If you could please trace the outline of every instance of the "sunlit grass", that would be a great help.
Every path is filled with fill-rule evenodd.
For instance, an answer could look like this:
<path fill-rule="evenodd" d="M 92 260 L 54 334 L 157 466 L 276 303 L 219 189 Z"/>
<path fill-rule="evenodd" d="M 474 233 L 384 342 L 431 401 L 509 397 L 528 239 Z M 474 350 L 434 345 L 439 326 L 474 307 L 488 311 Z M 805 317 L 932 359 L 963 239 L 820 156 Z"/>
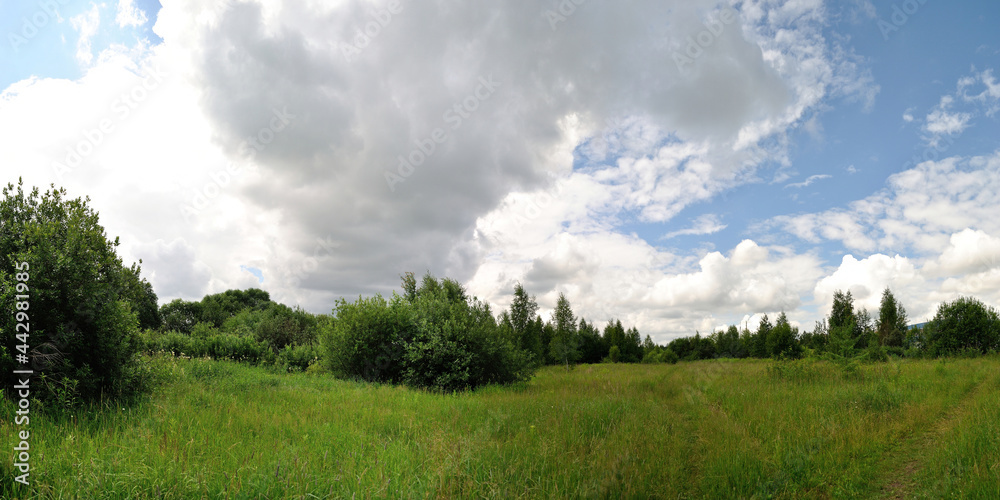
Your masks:
<path fill-rule="evenodd" d="M 341 381 L 325 375 L 281 374 L 232 362 L 159 358 L 153 360 L 167 380 L 147 399 L 134 405 L 109 407 L 60 418 L 32 415 L 32 489 L 12 492 L 27 498 L 209 498 L 470 497 L 736 497 L 781 498 L 872 497 L 927 492 L 929 496 L 992 496 L 1000 484 L 997 465 L 1000 454 L 1000 378 L 997 360 L 911 361 L 863 366 L 860 376 L 847 377 L 837 366 L 824 362 L 710 361 L 664 365 L 598 365 L 542 369 L 530 383 L 511 387 L 489 387 L 470 393 L 447 394 Z M 9 405 L 0 426 L 7 450 L 14 447 Z M 6 461 L 0 493 L 11 487 L 11 472 Z"/>

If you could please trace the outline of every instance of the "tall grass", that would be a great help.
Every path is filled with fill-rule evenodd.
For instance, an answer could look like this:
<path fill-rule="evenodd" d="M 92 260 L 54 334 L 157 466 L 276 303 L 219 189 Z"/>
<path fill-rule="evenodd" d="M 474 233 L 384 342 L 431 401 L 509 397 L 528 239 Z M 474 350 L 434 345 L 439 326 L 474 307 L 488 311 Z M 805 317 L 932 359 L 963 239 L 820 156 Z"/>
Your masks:
<path fill-rule="evenodd" d="M 589 365 L 570 370 L 545 367 L 530 383 L 451 394 L 341 381 L 328 376 L 305 373 L 282 374 L 233 362 L 153 357 L 163 384 L 147 399 L 128 406 L 95 407 L 62 416 L 32 416 L 32 489 L 13 489 L 9 459 L 3 463 L 0 496 L 30 498 L 152 498 L 527 497 L 742 497 L 746 498 L 865 497 L 888 495 L 901 485 L 911 494 L 926 492 L 932 496 L 988 495 L 1000 486 L 996 463 L 1000 452 L 997 359 L 904 362 L 862 366 L 857 375 L 845 376 L 841 368 L 826 362 L 800 361 L 779 366 L 767 361 L 707 361 L 669 365 Z M 12 406 L 0 408 L 3 446 L 13 448 Z"/>

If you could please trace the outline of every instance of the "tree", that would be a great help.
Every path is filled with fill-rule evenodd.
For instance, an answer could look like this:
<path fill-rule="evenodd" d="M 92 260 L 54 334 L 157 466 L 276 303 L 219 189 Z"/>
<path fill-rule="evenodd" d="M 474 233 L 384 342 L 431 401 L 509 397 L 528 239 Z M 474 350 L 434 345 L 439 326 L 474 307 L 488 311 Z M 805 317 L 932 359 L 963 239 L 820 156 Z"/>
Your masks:
<path fill-rule="evenodd" d="M 856 315 L 856 326 L 854 330 L 855 348 L 864 349 L 874 344 L 878 344 L 877 334 L 874 322 L 867 308 L 862 308 Z"/>
<path fill-rule="evenodd" d="M 473 298 L 469 299 L 457 282 L 446 278 L 440 282 L 428 274 L 424 278 L 413 302 L 395 294 L 389 302 L 378 295 L 351 303 L 339 299 L 335 311 L 336 321 L 325 322 L 320 337 L 324 364 L 338 376 L 376 382 L 403 383 L 416 387 L 449 391 L 469 389 L 486 384 L 502 384 L 527 380 L 533 370 L 529 356 L 504 336 L 488 304 Z"/>
<path fill-rule="evenodd" d="M 652 351 L 656 348 L 656 344 L 652 341 L 651 337 L 647 334 L 642 344 L 642 348 L 644 355 L 648 352 Z"/>
<path fill-rule="evenodd" d="M 902 347 L 907 327 L 907 314 L 901 303 L 896 300 L 890 289 L 886 287 L 883 292 L 880 304 L 879 315 L 876 324 L 879 340 L 882 345 L 894 347 Z"/>
<path fill-rule="evenodd" d="M 735 358 L 744 358 L 748 354 L 745 346 L 742 341 L 737 325 L 730 325 L 726 331 L 721 330 L 714 332 L 711 337 L 716 346 L 716 352 L 720 357 Z"/>
<path fill-rule="evenodd" d="M 977 299 L 970 297 L 961 297 L 953 302 L 941 304 L 934 317 L 925 328 L 925 333 L 932 355 L 941 355 L 954 354 L 963 350 L 973 350 L 982 353 L 1000 349 L 1000 318 L 996 309 L 987 306 Z"/>
<path fill-rule="evenodd" d="M 539 361 L 543 360 L 541 340 L 541 330 L 535 327 L 534 320 L 537 314 L 538 305 L 533 296 L 529 296 L 521 284 L 517 283 L 514 290 L 514 297 L 511 304 L 509 316 L 511 325 L 518 347 L 533 354 Z"/>
<path fill-rule="evenodd" d="M 768 342 L 768 336 L 773 328 L 767 315 L 768 314 L 764 314 L 755 333 L 750 337 L 749 356 L 756 358 L 765 358 L 770 356 L 767 348 Z"/>
<path fill-rule="evenodd" d="M 201 302 L 191 302 L 178 298 L 164 305 L 160 309 L 160 315 L 162 319 L 162 327 L 166 330 L 173 330 L 183 333 L 190 334 L 194 325 L 202 320 L 201 310 L 202 306 Z"/>
<path fill-rule="evenodd" d="M 588 323 L 583 319 L 581 319 L 578 331 L 580 339 L 581 362 L 586 363 L 600 363 L 605 357 L 609 355 L 609 348 L 605 343 L 598 330 L 593 324 Z"/>
<path fill-rule="evenodd" d="M 633 326 L 627 331 L 623 345 L 622 357 L 625 362 L 634 363 L 640 362 L 643 357 L 643 351 L 641 341 L 641 337 L 637 329 Z"/>
<path fill-rule="evenodd" d="M 579 347 L 580 343 L 577 333 L 576 320 L 568 300 L 563 293 L 560 292 L 553 315 L 555 332 L 550 344 L 551 356 L 568 367 L 571 362 L 575 363 L 580 358 Z"/>
<path fill-rule="evenodd" d="M 66 190 L 53 188 L 41 195 L 36 187 L 26 194 L 20 179 L 16 188 L 12 183 L 3 189 L 3 199 L 0 203 L 0 300 L 6 313 L 0 316 L 0 346 L 23 345 L 15 336 L 15 323 L 28 323 L 31 331 L 26 340 L 31 349 L 18 353 L 28 356 L 30 367 L 40 379 L 37 391 L 32 385 L 32 396 L 66 406 L 82 401 L 135 394 L 143 389 L 145 379 L 138 362 L 138 313 L 149 315 L 149 289 L 140 277 L 140 266 L 125 267 L 117 254 L 118 240 L 108 241 L 96 211 L 89 207 L 89 198 L 66 199 Z M 0 358 L 0 369 L 7 374 L 23 363 L 15 363 L 14 352 L 4 349 Z M 4 377 L 4 387 L 9 390 L 13 387 L 13 377 Z M 13 311 L 25 312 L 19 322 Z M 30 299 L 16 298 L 27 294 Z"/>
<path fill-rule="evenodd" d="M 545 364 L 546 360 L 546 353 L 545 344 L 542 339 L 544 328 L 544 323 L 539 316 L 536 315 L 535 320 L 528 322 L 527 331 L 524 337 L 526 349 L 526 351 L 532 354 L 534 366 L 539 366 Z"/>
<path fill-rule="evenodd" d="M 800 338 L 800 344 L 805 348 L 814 349 L 818 351 L 822 351 L 826 349 L 828 338 L 829 340 L 826 320 L 824 317 L 822 320 L 816 321 L 812 332 L 804 332 Z"/>
<path fill-rule="evenodd" d="M 793 328 L 789 323 L 785 313 L 782 311 L 776 321 L 775 325 L 768 335 L 766 340 L 767 344 L 767 351 L 771 357 L 779 359 L 796 359 L 801 357 L 802 348 L 797 339 L 797 328 Z"/>
<path fill-rule="evenodd" d="M 417 299 L 417 286 L 415 276 L 413 272 L 405 272 L 401 277 L 403 293 L 403 298 L 412 304 Z"/>
<path fill-rule="evenodd" d="M 552 325 L 552 321 L 546 321 L 542 328 L 540 338 L 542 342 L 542 364 L 549 365 L 553 365 L 559 362 L 552 354 L 552 339 L 554 339 L 556 335 L 556 327 Z M 541 323 L 541 316 L 538 317 L 537 323 Z"/>
<path fill-rule="evenodd" d="M 847 328 L 851 330 L 850 337 L 854 336 L 853 331 L 857 324 L 854 311 L 853 298 L 850 290 L 845 293 L 837 289 L 834 293 L 833 303 L 828 323 L 828 328 L 831 333 L 836 329 L 841 328 Z"/>
<path fill-rule="evenodd" d="M 126 299 L 132 306 L 133 311 L 137 314 L 140 329 L 156 329 L 160 327 L 162 322 L 159 312 L 158 298 L 150 283 L 140 276 L 140 267 L 134 263 L 131 267 L 124 269 L 123 280 L 124 278 L 123 291 Z M 143 263 L 140 258 L 139 264 Z"/>
<path fill-rule="evenodd" d="M 828 321 L 829 343 L 836 345 L 835 349 L 840 356 L 849 356 L 857 346 L 857 340 L 859 332 L 858 322 L 854 312 L 853 299 L 851 291 L 843 292 L 837 289 L 834 293 L 834 298 L 830 316 Z"/>
<path fill-rule="evenodd" d="M 625 346 L 626 338 L 626 333 L 620 321 L 621 320 L 609 320 L 603 331 L 603 338 L 605 345 L 607 345 L 609 349 L 613 346 L 618 346 L 618 351 L 620 356 L 624 355 L 626 350 Z"/>

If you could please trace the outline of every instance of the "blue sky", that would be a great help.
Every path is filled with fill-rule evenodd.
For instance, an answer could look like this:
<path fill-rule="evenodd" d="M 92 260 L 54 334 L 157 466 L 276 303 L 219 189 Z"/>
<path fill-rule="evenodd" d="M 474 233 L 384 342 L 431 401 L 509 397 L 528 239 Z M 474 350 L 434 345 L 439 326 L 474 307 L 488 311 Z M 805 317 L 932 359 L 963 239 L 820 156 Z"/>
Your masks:
<path fill-rule="evenodd" d="M 559 293 L 566 293 L 578 315 L 600 323 L 617 316 L 660 342 L 733 323 L 754 324 L 762 314 L 784 312 L 806 330 L 826 313 L 834 289 L 851 289 L 861 306 L 873 308 L 886 285 L 900 297 L 915 322 L 926 320 L 940 302 L 968 294 L 1000 306 L 1000 173 L 1000 34 L 1000 3 L 982 1 L 701 1 L 511 5 L 454 5 L 440 12 L 417 4 L 351 0 L 321 5 L 275 1 L 66 1 L 0 4 L 3 33 L 0 111 L 6 176 L 41 186 L 57 183 L 79 197 L 89 195 L 127 259 L 139 260 L 162 300 L 260 286 L 284 302 L 327 313 L 336 297 L 391 293 L 405 270 L 454 277 L 497 309 L 508 306 L 514 282 L 523 282 L 547 315 Z M 687 63 L 677 62 L 693 42 L 701 46 Z M 410 157 L 412 168 L 398 167 L 400 156 Z"/>

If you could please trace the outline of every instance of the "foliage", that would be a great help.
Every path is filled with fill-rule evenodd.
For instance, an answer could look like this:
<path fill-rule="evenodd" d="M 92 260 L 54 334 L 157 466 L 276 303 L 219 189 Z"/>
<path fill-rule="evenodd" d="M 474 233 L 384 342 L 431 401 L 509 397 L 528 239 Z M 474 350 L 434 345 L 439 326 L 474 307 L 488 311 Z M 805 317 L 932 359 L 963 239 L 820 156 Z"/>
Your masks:
<path fill-rule="evenodd" d="M 38 391 L 31 394 L 41 399 L 85 402 L 105 396 L 114 397 L 128 396 L 145 390 L 137 369 L 139 313 L 147 323 L 155 323 L 148 310 L 151 288 L 141 279 L 139 265 L 125 267 L 116 252 L 119 240 L 108 241 L 96 211 L 89 207 L 89 199 L 66 199 L 66 190 L 53 188 L 41 195 L 36 187 L 26 194 L 20 180 L 16 188 L 12 183 L 3 189 L 3 200 L 0 204 L 0 300 L 6 313 L 0 317 L 0 343 L 6 347 L 21 343 L 15 341 L 15 294 L 28 294 L 25 312 L 28 318 L 31 369 L 44 376 Z M 0 370 L 8 374 L 15 368 L 14 351 L 5 349 L 0 354 Z M 13 384 L 13 377 L 4 377 L 3 386 L 9 390 Z M 27 286 L 22 293 L 16 289 L 19 282 Z M 15 269 L 22 261 L 29 266 L 25 269 Z"/>
<path fill-rule="evenodd" d="M 509 313 L 511 325 L 519 348 L 532 353 L 540 360 L 543 356 L 540 332 L 535 326 L 534 322 L 537 315 L 538 305 L 534 298 L 528 295 L 521 284 L 517 283 L 514 289 L 514 294 Z"/>
<path fill-rule="evenodd" d="M 175 356 L 196 357 L 207 357 L 215 359 L 224 359 L 255 364 L 268 363 L 273 362 L 274 356 L 269 347 L 266 343 L 257 341 L 249 337 L 220 333 L 219 330 L 206 323 L 199 323 L 199 335 L 190 335 L 174 331 L 165 332 L 152 330 L 145 330 L 142 334 L 142 340 L 146 351 L 152 353 L 163 352 Z"/>
<path fill-rule="evenodd" d="M 907 315 L 904 306 L 896 300 L 890 289 L 886 287 L 883 292 L 880 304 L 879 315 L 876 325 L 880 343 L 885 346 L 902 347 L 907 328 Z"/>
<path fill-rule="evenodd" d="M 609 348 L 596 326 L 581 319 L 578 334 L 580 341 L 580 361 L 583 363 L 600 363 L 603 359 L 609 355 Z"/>
<path fill-rule="evenodd" d="M 166 331 L 175 331 L 190 334 L 192 329 L 202 318 L 201 310 L 202 306 L 200 302 L 191 302 L 178 298 L 160 307 L 160 315 L 162 319 L 162 328 Z"/>
<path fill-rule="evenodd" d="M 563 364 L 568 368 L 570 363 L 575 363 L 579 360 L 580 354 L 579 350 L 580 342 L 577 332 L 577 323 L 569 302 L 563 293 L 560 293 L 554 313 L 555 331 L 549 347 L 552 358 Z"/>
<path fill-rule="evenodd" d="M 290 372 L 303 371 L 307 370 L 310 365 L 319 363 L 321 353 L 318 344 L 300 344 L 302 345 L 293 344 L 286 347 L 279 352 L 275 364 L 284 371 Z"/>
<path fill-rule="evenodd" d="M 352 303 L 339 299 L 334 309 L 336 320 L 332 325 L 320 333 L 320 343 L 325 366 L 335 375 L 345 378 L 356 378 L 364 381 L 398 383 L 403 381 L 404 367 L 402 361 L 407 345 L 415 337 L 418 326 L 414 312 L 410 304 L 394 294 L 391 302 L 387 302 L 380 294 L 369 298 L 360 298 Z"/>
<path fill-rule="evenodd" d="M 620 349 L 617 345 L 612 345 L 609 351 L 609 360 L 613 363 L 617 363 L 621 360 Z"/>
<path fill-rule="evenodd" d="M 404 276 L 404 296 L 394 295 L 389 302 L 379 295 L 350 303 L 340 299 L 335 310 L 336 320 L 324 328 L 320 335 L 322 359 L 325 367 L 340 377 L 374 382 L 403 383 L 413 386 L 451 391 L 474 388 L 486 384 L 504 384 L 526 380 L 531 375 L 531 353 L 517 347 L 505 335 L 493 316 L 488 305 L 476 299 L 469 299 L 460 284 L 447 278 L 440 282 L 428 274 L 423 277 L 420 287 L 408 293 Z"/>
<path fill-rule="evenodd" d="M 796 359 L 801 357 L 802 353 L 802 347 L 799 343 L 797 337 L 797 328 L 791 327 L 784 312 L 781 312 L 777 320 L 775 325 L 768 335 L 766 341 L 767 351 L 770 357 L 778 359 Z"/>
<path fill-rule="evenodd" d="M 941 304 L 932 320 L 925 328 L 924 333 L 932 355 L 953 355 L 967 349 L 983 354 L 1000 349 L 1000 318 L 996 309 L 987 306 L 977 299 L 970 297 L 961 297 L 953 302 Z"/>

